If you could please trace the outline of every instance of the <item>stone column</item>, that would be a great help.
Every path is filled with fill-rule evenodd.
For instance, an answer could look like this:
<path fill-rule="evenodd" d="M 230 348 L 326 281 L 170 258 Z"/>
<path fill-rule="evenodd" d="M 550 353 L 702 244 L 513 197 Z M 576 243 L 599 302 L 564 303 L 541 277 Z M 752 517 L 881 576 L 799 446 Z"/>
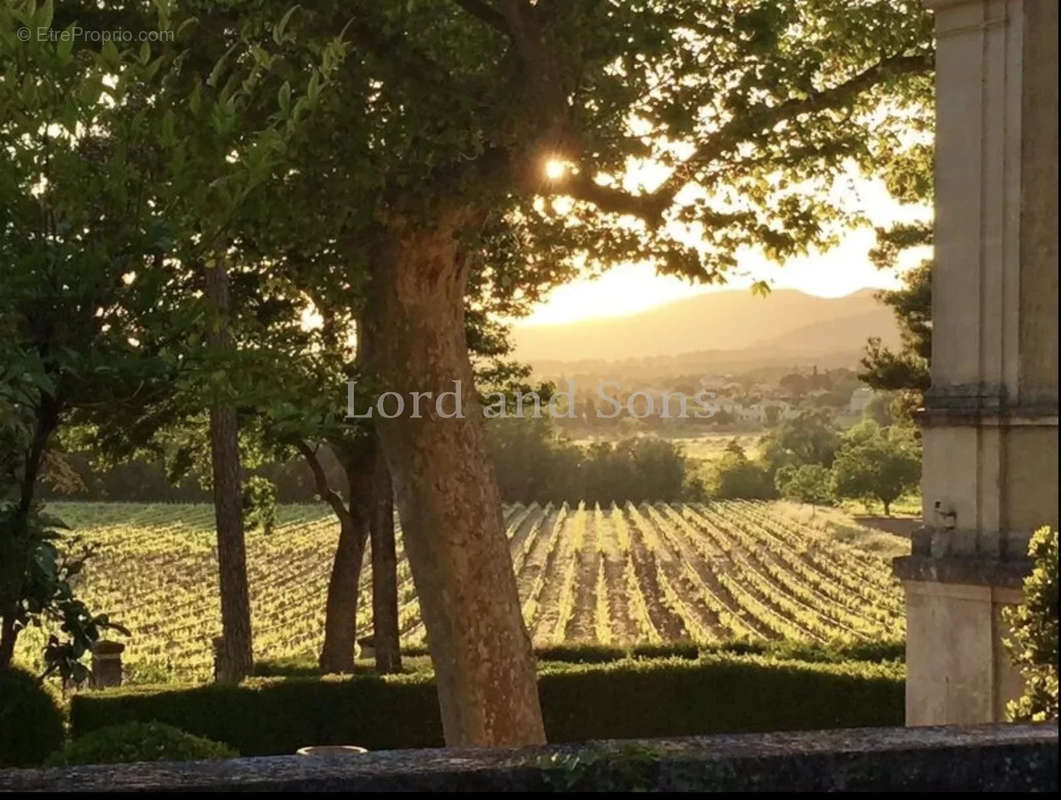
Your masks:
<path fill-rule="evenodd" d="M 1058 0 L 923 0 L 936 16 L 937 117 L 932 382 L 922 414 L 924 526 L 914 537 L 913 554 L 894 565 L 907 593 L 907 724 L 971 723 L 1004 720 L 1006 701 L 1020 693 L 1021 683 L 1002 645 L 1001 606 L 1019 601 L 1030 532 L 1058 522 L 1057 263 Z"/>

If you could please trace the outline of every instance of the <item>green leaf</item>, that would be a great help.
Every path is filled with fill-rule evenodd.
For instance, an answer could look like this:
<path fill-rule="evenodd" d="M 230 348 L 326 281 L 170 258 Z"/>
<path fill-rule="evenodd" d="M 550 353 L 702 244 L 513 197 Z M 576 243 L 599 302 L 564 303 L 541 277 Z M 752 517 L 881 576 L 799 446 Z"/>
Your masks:
<path fill-rule="evenodd" d="M 161 144 L 165 145 L 169 145 L 176 142 L 175 127 L 175 115 L 172 109 L 167 109 L 162 119 L 160 137 Z"/>
<path fill-rule="evenodd" d="M 36 109 L 38 96 L 36 80 L 34 75 L 27 73 L 23 78 L 20 95 L 20 99 L 23 105 L 27 109 Z"/>
<path fill-rule="evenodd" d="M 105 43 L 101 51 L 101 57 L 105 66 L 116 72 L 121 68 L 121 56 L 113 40 L 108 39 Z"/>
<path fill-rule="evenodd" d="M 206 82 L 209 87 L 216 87 L 217 83 L 220 78 L 222 72 L 225 68 L 229 57 L 235 50 L 237 44 L 233 44 L 218 60 L 211 71 Z"/>
<path fill-rule="evenodd" d="M 160 56 L 148 64 L 146 69 L 145 76 L 147 80 L 153 80 L 162 65 L 164 61 L 165 56 Z"/>
<path fill-rule="evenodd" d="M 37 28 L 50 28 L 53 17 L 53 5 L 52 0 L 45 0 L 36 11 L 34 23 Z"/>
<path fill-rule="evenodd" d="M 192 17 L 185 20 L 180 24 L 175 32 L 174 39 L 179 40 L 186 29 L 194 25 L 198 24 L 198 17 Z"/>
<path fill-rule="evenodd" d="M 297 4 L 289 9 L 284 15 L 279 22 L 273 29 L 273 38 L 277 45 L 282 44 L 284 37 L 284 32 L 289 21 L 294 12 L 299 9 L 299 5 Z"/>
<path fill-rule="evenodd" d="M 63 31 L 56 48 L 56 53 L 60 63 L 66 65 L 70 63 L 72 59 L 72 51 L 74 42 L 73 37 L 73 33 L 74 25 L 72 24 Z"/>

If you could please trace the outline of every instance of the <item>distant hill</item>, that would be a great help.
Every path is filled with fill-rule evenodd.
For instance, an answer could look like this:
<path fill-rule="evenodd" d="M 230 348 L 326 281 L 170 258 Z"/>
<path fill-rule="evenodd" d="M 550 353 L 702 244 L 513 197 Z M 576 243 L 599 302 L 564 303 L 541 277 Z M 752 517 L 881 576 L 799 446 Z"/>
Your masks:
<path fill-rule="evenodd" d="M 899 343 L 899 332 L 891 310 L 875 299 L 873 290 L 866 289 L 841 298 L 821 298 L 793 290 L 778 290 L 765 297 L 754 296 L 748 289 L 709 293 L 669 303 L 636 314 L 547 326 L 517 326 L 513 333 L 517 358 L 534 364 L 539 372 L 551 372 L 562 364 L 637 361 L 662 357 L 690 369 L 752 368 L 784 364 L 817 363 L 823 366 L 855 366 L 868 337 L 878 336 L 891 346 Z"/>

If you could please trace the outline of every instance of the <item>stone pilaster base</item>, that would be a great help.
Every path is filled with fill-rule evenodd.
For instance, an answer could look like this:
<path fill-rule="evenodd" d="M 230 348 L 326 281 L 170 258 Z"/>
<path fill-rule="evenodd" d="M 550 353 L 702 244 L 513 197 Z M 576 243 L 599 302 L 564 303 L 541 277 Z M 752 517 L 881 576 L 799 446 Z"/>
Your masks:
<path fill-rule="evenodd" d="M 927 558 L 916 555 L 895 560 L 895 573 L 903 580 L 907 609 L 907 660 L 906 725 L 962 724 L 1006 721 L 1006 703 L 1020 695 L 1023 683 L 1002 642 L 1006 632 L 1001 617 L 1002 607 L 1021 602 L 1021 579 L 1030 567 L 1027 561 L 994 561 L 985 559 Z"/>

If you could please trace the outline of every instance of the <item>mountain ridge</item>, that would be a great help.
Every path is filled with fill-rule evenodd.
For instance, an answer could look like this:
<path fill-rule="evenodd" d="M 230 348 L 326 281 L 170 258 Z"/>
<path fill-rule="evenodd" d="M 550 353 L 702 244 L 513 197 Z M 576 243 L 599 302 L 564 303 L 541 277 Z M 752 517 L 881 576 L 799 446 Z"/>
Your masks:
<path fill-rule="evenodd" d="M 892 347 L 899 343 L 899 328 L 890 309 L 875 299 L 876 290 L 866 288 L 840 298 L 824 298 L 785 288 L 761 298 L 744 289 L 707 293 L 666 303 L 634 314 L 598 318 L 552 325 L 515 325 L 512 336 L 516 358 L 535 364 L 540 362 L 625 361 L 648 358 L 688 356 L 698 353 L 731 354 L 773 351 L 778 355 L 803 355 L 833 361 L 843 352 L 845 360 L 856 361 L 868 338 L 875 335 Z"/>

